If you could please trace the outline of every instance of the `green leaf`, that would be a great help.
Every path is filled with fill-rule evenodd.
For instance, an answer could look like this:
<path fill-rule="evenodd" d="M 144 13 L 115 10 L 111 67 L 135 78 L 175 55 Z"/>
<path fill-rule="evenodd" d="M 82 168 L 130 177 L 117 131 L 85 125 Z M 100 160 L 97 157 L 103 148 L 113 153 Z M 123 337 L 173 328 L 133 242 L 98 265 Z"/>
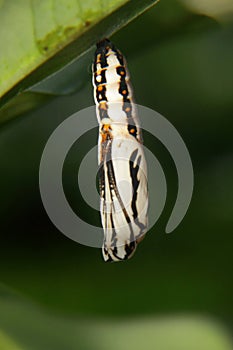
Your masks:
<path fill-rule="evenodd" d="M 83 59 L 76 64 L 81 72 L 86 69 L 86 62 L 83 58 L 84 54 L 90 57 L 90 50 L 101 37 L 108 37 L 146 10 L 155 4 L 158 0 L 136 0 L 132 1 L 122 0 L 87 0 L 83 1 L 79 0 L 15 0 L 7 1 L 1 0 L 0 5 L 0 43 L 1 47 L 0 60 L 0 107 L 7 103 L 5 108 L 14 110 L 14 114 L 6 113 L 6 109 L 0 114 L 0 120 L 6 121 L 22 111 L 13 108 L 11 99 L 57 71 L 72 61 L 81 58 Z M 79 88 L 84 81 L 82 76 L 76 75 Z M 35 96 L 32 104 L 36 104 Z"/>
<path fill-rule="evenodd" d="M 0 350 L 39 350 L 43 349 L 56 350 L 62 350 L 66 349 L 73 350 L 77 349 L 96 350 L 118 350 L 125 349 L 127 343 L 127 349 L 138 350 L 144 348 L 148 350 L 152 350 L 157 348 L 161 350 L 232 350 L 232 344 L 229 335 L 221 324 L 210 319 L 199 316 L 189 315 L 178 316 L 142 317 L 110 319 L 108 318 L 91 318 L 87 319 L 73 316 L 71 317 L 50 313 L 37 305 L 30 302 L 9 291 L 1 286 L 0 295 Z"/>
<path fill-rule="evenodd" d="M 0 329 L 0 344 L 1 350 L 23 350 L 23 348 L 18 346 L 11 338 Z"/>

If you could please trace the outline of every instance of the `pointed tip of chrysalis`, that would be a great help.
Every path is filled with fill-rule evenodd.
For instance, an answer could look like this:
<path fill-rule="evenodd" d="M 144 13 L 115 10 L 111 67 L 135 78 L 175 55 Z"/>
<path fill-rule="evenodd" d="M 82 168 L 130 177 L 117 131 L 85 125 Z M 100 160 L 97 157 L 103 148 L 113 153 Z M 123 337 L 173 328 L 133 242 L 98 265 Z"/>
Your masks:
<path fill-rule="evenodd" d="M 111 41 L 107 38 L 105 38 L 103 39 L 98 42 L 97 41 L 96 47 L 97 45 L 97 49 L 104 48 L 107 46 L 111 45 Z"/>

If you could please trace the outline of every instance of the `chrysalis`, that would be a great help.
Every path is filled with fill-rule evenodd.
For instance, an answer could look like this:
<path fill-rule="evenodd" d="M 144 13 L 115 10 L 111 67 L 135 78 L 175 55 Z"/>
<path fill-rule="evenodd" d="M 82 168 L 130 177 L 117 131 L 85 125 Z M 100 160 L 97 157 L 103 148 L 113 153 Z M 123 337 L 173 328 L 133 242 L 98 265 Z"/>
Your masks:
<path fill-rule="evenodd" d="M 99 125 L 98 160 L 100 168 L 99 172 L 100 192 L 100 205 L 101 219 L 104 231 L 104 240 L 102 249 L 104 261 L 121 261 L 130 258 L 133 254 L 139 241 L 144 237 L 147 229 L 148 194 L 147 183 L 147 171 L 146 162 L 143 150 L 141 132 L 137 116 L 136 108 L 133 102 L 133 93 L 125 60 L 123 56 L 107 38 L 97 44 L 93 66 L 93 75 L 94 97 L 96 105 L 96 111 Z"/>

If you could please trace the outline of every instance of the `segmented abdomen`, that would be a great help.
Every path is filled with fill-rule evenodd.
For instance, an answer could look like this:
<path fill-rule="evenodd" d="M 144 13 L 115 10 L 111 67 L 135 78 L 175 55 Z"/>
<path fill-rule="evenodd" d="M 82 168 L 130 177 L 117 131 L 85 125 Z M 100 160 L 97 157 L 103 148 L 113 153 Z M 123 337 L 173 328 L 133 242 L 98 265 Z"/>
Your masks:
<path fill-rule="evenodd" d="M 97 104 L 103 101 L 116 102 L 129 102 L 132 97 L 131 89 L 128 83 L 129 79 L 129 73 L 126 67 L 124 58 L 122 55 L 108 39 L 105 39 L 97 44 L 97 49 L 95 55 L 95 60 L 93 66 L 93 82 L 96 87 L 95 102 Z"/>
<path fill-rule="evenodd" d="M 114 122 L 119 123 L 127 123 L 128 127 L 128 131 L 140 141 L 142 141 L 141 137 L 141 133 L 138 127 L 139 122 L 137 116 L 134 104 L 133 93 L 132 87 L 130 82 L 130 78 L 125 59 L 121 53 L 108 39 L 105 39 L 98 43 L 93 66 L 93 84 L 95 88 L 94 95 L 95 102 L 97 106 L 96 111 L 99 122 L 106 118 L 110 118 L 112 123 Z M 134 124 L 135 128 L 131 128 Z"/>

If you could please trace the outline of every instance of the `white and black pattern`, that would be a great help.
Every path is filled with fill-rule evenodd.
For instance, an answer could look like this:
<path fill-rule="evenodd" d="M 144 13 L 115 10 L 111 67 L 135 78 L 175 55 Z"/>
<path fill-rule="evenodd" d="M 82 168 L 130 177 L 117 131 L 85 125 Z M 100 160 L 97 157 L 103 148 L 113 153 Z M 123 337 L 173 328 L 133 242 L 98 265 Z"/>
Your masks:
<path fill-rule="evenodd" d="M 126 66 L 125 59 L 122 55 L 107 38 L 97 44 L 93 66 L 93 74 L 94 96 L 99 127 L 99 152 L 98 157 L 100 168 L 99 176 L 100 182 L 100 190 L 101 202 L 100 207 L 102 223 L 104 230 L 103 256 L 105 261 L 119 261 L 128 259 L 132 256 L 136 248 L 138 242 L 144 237 L 147 227 L 148 193 L 147 186 L 147 171 L 146 162 L 143 150 L 141 133 L 133 99 L 133 92 L 130 83 L 129 73 Z"/>

